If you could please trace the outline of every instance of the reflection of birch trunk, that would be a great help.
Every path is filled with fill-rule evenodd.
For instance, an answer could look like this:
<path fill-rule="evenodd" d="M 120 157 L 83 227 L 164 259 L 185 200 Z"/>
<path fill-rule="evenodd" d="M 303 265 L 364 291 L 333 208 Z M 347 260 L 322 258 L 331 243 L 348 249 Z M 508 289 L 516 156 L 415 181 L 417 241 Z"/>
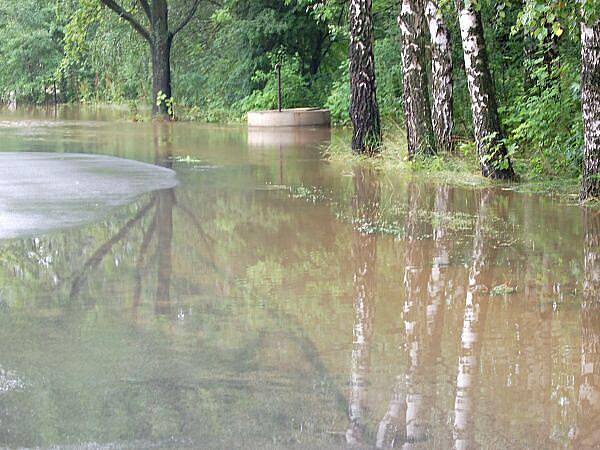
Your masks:
<path fill-rule="evenodd" d="M 577 428 L 574 438 L 575 447 L 588 449 L 600 447 L 600 429 L 598 425 L 600 421 L 600 212 L 586 209 L 585 214 L 584 278 L 583 301 L 581 308 L 581 373 L 579 381 L 579 390 Z"/>
<path fill-rule="evenodd" d="M 354 314 L 353 341 L 351 359 L 351 370 L 348 414 L 350 422 L 346 435 L 347 442 L 351 444 L 358 444 L 363 441 L 367 395 L 367 380 L 370 367 L 370 350 L 373 327 L 375 284 L 375 273 L 377 246 L 377 237 L 373 235 L 368 235 L 355 231 L 352 246 L 352 256 L 355 266 L 353 279 L 354 291 Z M 355 172 L 355 195 L 353 208 L 356 215 L 360 216 L 361 222 L 375 220 L 379 204 L 379 189 L 373 174 L 370 170 L 358 169 Z"/>
<path fill-rule="evenodd" d="M 398 375 L 391 400 L 388 405 L 388 409 L 379 424 L 376 439 L 376 448 L 394 448 L 400 439 L 406 439 L 410 435 L 413 439 L 417 433 L 414 416 L 418 416 L 421 400 L 421 393 L 412 389 L 415 373 L 419 366 L 421 329 L 424 325 L 419 309 L 419 294 L 420 288 L 418 279 L 422 272 L 419 265 L 423 260 L 422 255 L 418 255 L 420 248 L 417 239 L 418 225 L 419 193 L 417 187 L 412 182 L 409 186 L 408 198 L 409 208 L 405 228 L 406 239 L 404 283 L 406 295 L 403 312 L 405 331 L 406 346 L 409 356 L 409 362 L 407 371 L 404 376 Z"/>
<path fill-rule="evenodd" d="M 478 383 L 478 375 L 483 331 L 487 313 L 488 301 L 483 294 L 484 286 L 480 286 L 480 276 L 486 265 L 485 254 L 484 227 L 488 192 L 483 192 L 480 201 L 479 212 L 476 224 L 472 258 L 472 265 L 469 276 L 469 283 L 466 297 L 458 367 L 455 403 L 454 434 L 454 440 L 455 448 L 460 449 L 474 448 L 478 446 L 474 437 L 475 402 L 473 397 Z"/>
<path fill-rule="evenodd" d="M 394 448 L 400 439 L 405 438 L 404 448 L 410 448 L 414 443 L 426 440 L 433 401 L 433 384 L 435 373 L 432 367 L 440 349 L 439 343 L 443 326 L 443 304 L 445 280 L 442 265 L 447 263 L 447 252 L 442 241 L 445 234 L 443 222 L 439 222 L 434 231 L 434 246 L 431 272 L 428 274 L 423 268 L 430 256 L 418 250 L 424 248 L 417 238 L 418 209 L 422 207 L 419 201 L 418 193 L 414 185 L 410 187 L 409 200 L 411 207 L 407 221 L 407 242 L 405 275 L 406 299 L 404 309 L 406 340 L 409 356 L 408 370 L 404 376 L 398 376 L 392 398 L 389 403 L 387 412 L 379 424 L 376 443 L 377 448 Z M 440 187 L 436 196 L 435 212 L 442 216 L 446 209 L 448 190 L 444 187 Z"/>
<path fill-rule="evenodd" d="M 515 379 L 514 386 L 526 398 L 531 398 L 529 409 L 531 415 L 536 417 L 545 424 L 549 424 L 551 420 L 550 413 L 551 409 L 546 406 L 551 399 L 552 391 L 551 377 L 552 373 L 552 308 L 548 300 L 552 298 L 550 282 L 543 283 L 541 289 L 538 289 L 538 282 L 528 280 L 536 280 L 536 276 L 539 271 L 539 264 L 531 264 L 525 269 L 521 284 L 524 288 L 524 297 L 517 297 L 511 301 L 518 302 L 510 306 L 520 309 L 515 318 L 516 325 L 515 332 L 518 351 L 513 371 Z M 536 437 L 536 442 L 541 445 L 550 445 L 549 436 L 546 429 L 540 428 Z M 542 263 L 545 272 L 551 269 L 551 263 L 547 254 L 543 254 Z"/>
<path fill-rule="evenodd" d="M 445 230 L 443 220 L 438 220 L 433 231 L 433 254 L 416 255 L 410 251 L 412 261 L 408 262 L 407 269 L 412 268 L 413 273 L 407 273 L 405 277 L 408 299 L 413 299 L 405 306 L 407 339 L 410 361 L 406 379 L 407 386 L 406 413 L 406 442 L 404 448 L 412 448 L 413 444 L 426 440 L 429 432 L 435 389 L 434 385 L 435 377 L 434 362 L 440 351 L 440 340 L 443 327 L 443 299 L 445 281 L 442 271 L 448 260 L 448 255 L 444 244 Z M 443 217 L 447 209 L 448 189 L 441 185 L 436 192 L 434 212 L 438 219 Z M 432 261 L 429 275 L 421 268 L 421 275 L 416 279 L 414 271 L 418 264 L 425 265 L 427 261 Z M 416 319 L 421 323 L 411 323 L 411 309 L 417 312 Z M 416 207 L 422 207 L 416 198 L 413 202 Z M 410 241 L 415 242 L 417 235 L 412 235 Z"/>
<path fill-rule="evenodd" d="M 435 200 L 434 211 L 438 221 L 433 230 L 434 247 L 431 273 L 428 284 L 429 303 L 427 309 L 427 331 L 430 341 L 435 348 L 435 356 L 439 355 L 439 346 L 441 343 L 440 334 L 443 327 L 444 299 L 446 279 L 445 270 L 449 263 L 449 256 L 445 241 L 446 237 L 446 233 L 444 217 L 447 212 L 447 208 L 449 192 L 448 186 L 442 186 L 438 187 Z"/>
<path fill-rule="evenodd" d="M 396 383 L 385 415 L 379 424 L 376 439 L 376 447 L 379 449 L 395 448 L 398 441 L 404 437 L 404 430 L 400 429 L 405 423 L 406 403 L 406 397 L 403 388 L 404 377 L 400 375 L 396 377 Z"/>

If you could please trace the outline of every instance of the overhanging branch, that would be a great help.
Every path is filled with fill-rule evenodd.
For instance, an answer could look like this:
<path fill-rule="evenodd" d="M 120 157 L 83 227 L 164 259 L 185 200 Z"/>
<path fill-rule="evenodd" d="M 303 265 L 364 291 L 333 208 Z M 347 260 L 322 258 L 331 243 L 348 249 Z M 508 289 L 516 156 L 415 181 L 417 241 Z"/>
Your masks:
<path fill-rule="evenodd" d="M 120 5 L 112 0 L 100 0 L 100 2 L 113 11 L 126 21 L 145 39 L 149 42 L 151 42 L 151 37 L 149 32 L 134 18 L 132 14 L 127 11 Z"/>
<path fill-rule="evenodd" d="M 152 24 L 151 12 L 149 4 L 147 0 L 138 0 L 138 1 L 147 17 L 149 20 L 150 24 Z"/>
<path fill-rule="evenodd" d="M 194 2 L 191 7 L 187 14 L 182 20 L 178 26 L 176 27 L 172 33 L 172 36 L 174 36 L 179 32 L 189 23 L 196 13 L 199 5 L 200 4 L 200 0 L 194 0 Z"/>

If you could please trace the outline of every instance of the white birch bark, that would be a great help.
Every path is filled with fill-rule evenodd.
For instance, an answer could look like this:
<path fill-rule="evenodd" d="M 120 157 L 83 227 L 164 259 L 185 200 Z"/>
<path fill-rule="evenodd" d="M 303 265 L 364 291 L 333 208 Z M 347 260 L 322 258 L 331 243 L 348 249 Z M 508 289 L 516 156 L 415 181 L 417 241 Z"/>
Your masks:
<path fill-rule="evenodd" d="M 457 0 L 465 68 L 469 91 L 474 132 L 482 174 L 493 179 L 514 179 L 515 175 L 512 166 L 512 162 L 508 156 L 506 147 L 503 142 L 504 138 L 499 119 L 494 86 L 490 73 L 480 13 L 476 8 L 473 1 Z"/>
<path fill-rule="evenodd" d="M 424 0 L 402 0 L 398 22 L 402 37 L 403 98 L 405 121 L 408 145 L 408 157 L 412 158 L 419 154 L 435 154 L 435 148 L 431 119 L 431 114 L 426 76 L 425 57 L 425 35 Z"/>
<path fill-rule="evenodd" d="M 600 197 L 600 20 L 593 25 L 581 22 L 581 37 L 582 49 L 581 90 L 584 133 L 584 155 L 582 184 L 580 194 L 581 201 L 594 197 Z"/>
<path fill-rule="evenodd" d="M 374 36 L 372 10 L 372 0 L 349 0 L 349 48 L 350 70 L 350 88 L 351 94 L 349 115 L 353 126 L 352 149 L 358 153 L 373 154 L 377 152 L 381 142 L 381 133 L 380 118 L 376 95 L 375 65 L 373 52 Z"/>
<path fill-rule="evenodd" d="M 432 125 L 438 152 L 451 152 L 453 148 L 452 138 L 453 126 L 453 74 L 452 57 L 450 35 L 441 11 L 433 0 L 428 0 L 425 9 L 431 42 L 431 59 L 432 97 L 433 101 L 431 111 Z"/>

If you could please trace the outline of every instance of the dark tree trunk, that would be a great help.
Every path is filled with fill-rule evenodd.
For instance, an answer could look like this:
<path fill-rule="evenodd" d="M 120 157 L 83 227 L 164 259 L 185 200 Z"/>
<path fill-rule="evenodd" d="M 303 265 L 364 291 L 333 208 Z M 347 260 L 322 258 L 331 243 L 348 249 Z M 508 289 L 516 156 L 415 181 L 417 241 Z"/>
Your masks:
<path fill-rule="evenodd" d="M 168 120 L 171 116 L 167 102 L 172 97 L 171 84 L 170 52 L 171 48 L 171 37 L 168 35 L 166 40 L 161 39 L 152 44 L 152 80 L 153 106 L 152 111 L 154 116 Z"/>
<path fill-rule="evenodd" d="M 350 106 L 350 116 L 353 126 L 352 149 L 357 152 L 370 155 L 377 152 L 381 142 L 381 135 L 380 118 L 376 96 L 376 86 L 373 47 L 374 37 L 372 11 L 372 0 L 350 0 L 349 9 L 349 27 L 350 43 L 349 48 L 350 70 L 350 89 L 351 93 Z"/>
<path fill-rule="evenodd" d="M 169 109 L 166 100 L 171 98 L 171 87 L 170 56 L 172 37 L 169 31 L 168 22 L 168 9 L 166 0 L 156 0 L 152 2 L 152 13 L 151 17 L 152 23 L 151 43 L 152 63 L 153 115 L 162 118 L 170 118 Z"/>
<path fill-rule="evenodd" d="M 402 36 L 403 99 L 408 145 L 408 155 L 410 159 L 419 154 L 434 154 L 435 150 L 431 120 L 431 113 L 427 83 L 425 60 L 425 35 L 424 0 L 402 0 L 401 9 L 398 21 Z"/>
<path fill-rule="evenodd" d="M 452 140 L 453 122 L 453 75 L 452 56 L 450 40 L 450 35 L 441 11 L 433 0 L 428 0 L 425 11 L 428 22 L 431 41 L 431 56 L 432 96 L 433 100 L 432 111 L 432 125 L 438 152 L 452 152 L 453 148 Z"/>
<path fill-rule="evenodd" d="M 325 53 L 323 50 L 323 45 L 328 35 L 328 31 L 315 33 L 314 41 L 313 50 L 311 54 L 309 66 L 309 72 L 311 76 L 316 75 L 318 71 Z"/>
<path fill-rule="evenodd" d="M 501 128 L 495 95 L 495 89 L 489 68 L 482 23 L 480 14 L 473 2 L 465 2 L 458 0 L 457 4 L 459 16 L 465 67 L 469 90 L 474 131 L 482 174 L 493 179 L 515 179 L 515 174 L 503 140 L 504 136 Z"/>
<path fill-rule="evenodd" d="M 584 151 L 583 176 L 580 194 L 581 201 L 594 197 L 600 197 L 600 20 L 593 25 L 581 24 L 582 58 L 581 81 L 581 89 L 584 135 Z"/>
<path fill-rule="evenodd" d="M 170 119 L 173 112 L 169 105 L 172 100 L 171 86 L 170 55 L 173 38 L 180 31 L 185 28 L 195 15 L 201 0 L 191 0 L 189 9 L 176 27 L 171 30 L 169 26 L 169 9 L 167 0 L 137 0 L 136 5 L 140 7 L 150 25 L 149 30 L 139 21 L 137 17 L 123 7 L 115 0 L 98 0 L 104 5 L 130 24 L 135 31 L 149 43 L 152 57 L 152 106 L 153 116 L 166 120 Z"/>

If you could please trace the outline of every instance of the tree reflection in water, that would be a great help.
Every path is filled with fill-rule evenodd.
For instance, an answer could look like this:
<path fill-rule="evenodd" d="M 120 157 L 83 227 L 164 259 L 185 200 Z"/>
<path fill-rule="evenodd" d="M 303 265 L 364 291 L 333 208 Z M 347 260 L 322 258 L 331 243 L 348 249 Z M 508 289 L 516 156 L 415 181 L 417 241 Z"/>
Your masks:
<path fill-rule="evenodd" d="M 353 303 L 354 311 L 353 340 L 351 359 L 351 368 L 349 402 L 348 410 L 350 425 L 346 432 L 346 439 L 349 444 L 359 444 L 363 442 L 365 431 L 368 375 L 370 368 L 370 357 L 373 331 L 374 305 L 376 286 L 377 236 L 364 230 L 377 219 L 379 204 L 380 189 L 374 171 L 363 168 L 359 168 L 354 170 L 354 183 L 353 214 L 355 218 L 361 225 L 361 229 L 353 232 L 351 255 L 354 267 L 353 279 L 354 295 Z"/>
<path fill-rule="evenodd" d="M 485 274 L 494 263 L 493 253 L 488 250 L 485 233 L 485 227 L 488 216 L 488 200 L 490 193 L 486 188 L 480 193 L 479 206 L 475 231 L 468 286 L 465 303 L 459 355 L 454 414 L 454 445 L 456 449 L 471 449 L 479 446 L 475 439 L 476 392 L 478 387 L 482 341 L 489 301 L 488 288 L 482 281 L 486 279 Z"/>
<path fill-rule="evenodd" d="M 585 240 L 584 245 L 584 275 L 583 302 L 581 306 L 581 370 L 578 380 L 578 410 L 577 425 L 572 435 L 575 448 L 590 449 L 600 447 L 600 303 L 600 213 L 594 210 L 586 209 L 584 215 Z"/>
<path fill-rule="evenodd" d="M 426 443 L 428 439 L 428 431 L 434 402 L 435 360 L 439 357 L 441 349 L 440 337 L 443 329 L 446 268 L 448 264 L 448 253 L 445 240 L 446 231 L 442 220 L 438 221 L 432 232 L 433 242 L 421 240 L 421 234 L 425 231 L 419 228 L 419 210 L 426 206 L 423 196 L 415 184 L 411 183 L 409 187 L 409 209 L 406 226 L 405 273 L 404 277 L 405 293 L 404 316 L 406 347 L 408 354 L 408 366 L 405 374 L 397 376 L 392 396 L 385 414 L 379 424 L 376 441 L 377 448 L 394 448 L 403 442 L 403 449 Z M 447 211 L 448 193 L 448 186 L 441 185 L 436 190 L 434 211 L 441 218 Z"/>
<path fill-rule="evenodd" d="M 141 301 L 143 274 L 147 273 L 153 264 L 156 268 L 156 286 L 154 298 L 154 311 L 156 315 L 171 315 L 172 309 L 171 288 L 173 249 L 173 229 L 174 211 L 179 210 L 191 227 L 199 236 L 204 246 L 206 256 L 202 255 L 209 268 L 217 270 L 212 247 L 213 239 L 205 233 L 199 220 L 185 205 L 178 204 L 174 187 L 155 192 L 147 203 L 113 236 L 98 248 L 84 264 L 81 269 L 73 278 L 70 293 L 71 300 L 75 299 L 83 287 L 90 272 L 97 268 L 102 261 L 111 251 L 114 246 L 125 239 L 135 226 L 144 226 L 143 220 L 153 211 L 152 219 L 143 231 L 141 243 L 138 249 L 135 268 L 135 279 L 133 292 L 132 315 L 135 320 Z M 172 169 L 173 165 L 173 124 L 163 123 L 154 123 L 153 130 L 154 164 Z M 152 243 L 156 241 L 154 252 L 152 253 Z M 147 257 L 150 252 L 153 257 Z"/>

